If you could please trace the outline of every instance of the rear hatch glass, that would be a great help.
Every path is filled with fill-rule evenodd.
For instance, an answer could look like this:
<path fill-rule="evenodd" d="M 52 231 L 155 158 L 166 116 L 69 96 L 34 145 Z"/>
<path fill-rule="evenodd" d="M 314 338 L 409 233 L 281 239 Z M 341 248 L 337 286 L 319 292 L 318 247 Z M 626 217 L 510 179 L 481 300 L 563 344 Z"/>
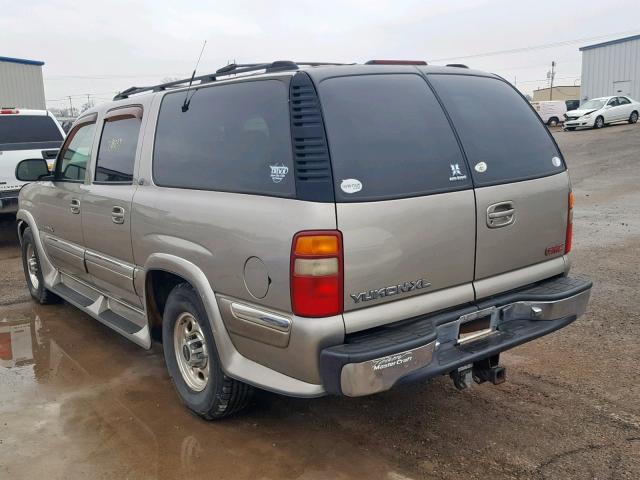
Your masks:
<path fill-rule="evenodd" d="M 0 149 L 7 145 L 23 144 L 35 144 L 55 142 L 61 142 L 63 137 L 54 120 L 48 116 L 24 115 L 0 115 Z M 31 147 L 24 145 L 25 149 Z M 33 148 L 39 148 L 36 144 Z"/>

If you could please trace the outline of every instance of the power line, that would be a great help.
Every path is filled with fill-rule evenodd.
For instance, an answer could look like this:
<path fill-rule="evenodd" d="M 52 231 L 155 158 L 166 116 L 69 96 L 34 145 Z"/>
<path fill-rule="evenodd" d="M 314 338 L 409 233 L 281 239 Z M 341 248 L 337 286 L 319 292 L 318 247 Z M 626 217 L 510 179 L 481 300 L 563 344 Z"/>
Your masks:
<path fill-rule="evenodd" d="M 591 37 L 585 37 L 577 39 L 563 41 L 537 45 L 505 50 L 499 50 L 463 56 L 434 59 L 429 60 L 429 62 L 442 62 L 446 61 L 467 59 L 499 55 L 519 53 L 530 51 L 552 48 L 571 45 L 582 42 L 596 40 L 614 36 L 624 35 L 632 33 L 637 33 L 637 30 L 631 30 L 629 31 L 620 32 L 610 34 Z"/>

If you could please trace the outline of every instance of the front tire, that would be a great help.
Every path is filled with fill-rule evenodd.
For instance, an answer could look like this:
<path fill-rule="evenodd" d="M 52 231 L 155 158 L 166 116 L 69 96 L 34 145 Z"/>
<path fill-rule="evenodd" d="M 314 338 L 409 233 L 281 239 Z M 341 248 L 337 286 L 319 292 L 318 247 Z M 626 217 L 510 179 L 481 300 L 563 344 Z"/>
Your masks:
<path fill-rule="evenodd" d="M 183 283 L 173 288 L 168 297 L 163 316 L 163 347 L 166 366 L 175 388 L 184 404 L 196 414 L 208 420 L 220 419 L 237 412 L 247 406 L 253 391 L 252 387 L 229 377 L 222 371 L 208 317 L 199 296 L 189 284 Z"/>
<path fill-rule="evenodd" d="M 638 120 L 638 118 L 639 116 L 637 111 L 633 111 L 630 116 L 628 120 L 629 123 L 631 124 L 635 124 Z"/>
<path fill-rule="evenodd" d="M 550 127 L 555 127 L 557 126 L 559 122 L 558 118 L 554 117 L 553 117 L 548 120 L 547 125 Z"/>
<path fill-rule="evenodd" d="M 24 274 L 29 291 L 34 300 L 43 305 L 57 303 L 61 300 L 59 297 L 45 287 L 39 256 L 31 228 L 27 227 L 23 233 L 22 237 L 21 252 Z"/>
<path fill-rule="evenodd" d="M 598 116 L 595 120 L 594 124 L 594 128 L 596 129 L 600 129 L 604 127 L 604 119 L 602 116 Z"/>

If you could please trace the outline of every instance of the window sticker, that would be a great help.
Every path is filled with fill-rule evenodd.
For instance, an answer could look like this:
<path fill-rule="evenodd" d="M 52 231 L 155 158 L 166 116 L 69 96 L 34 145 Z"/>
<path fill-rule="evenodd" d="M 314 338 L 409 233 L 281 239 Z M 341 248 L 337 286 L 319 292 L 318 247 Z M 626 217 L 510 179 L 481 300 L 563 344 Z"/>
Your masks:
<path fill-rule="evenodd" d="M 274 183 L 280 183 L 286 176 L 288 172 L 289 168 L 283 164 L 278 165 L 270 165 L 271 172 L 270 174 L 271 178 Z"/>
<path fill-rule="evenodd" d="M 560 167 L 561 165 L 561 160 L 559 157 L 555 156 L 550 160 L 552 160 L 552 164 L 556 167 Z"/>
<path fill-rule="evenodd" d="M 452 182 L 455 181 L 467 180 L 467 175 L 463 173 L 459 164 L 455 163 L 456 164 L 450 164 L 451 171 L 451 175 L 448 180 Z"/>
<path fill-rule="evenodd" d="M 343 192 L 350 194 L 358 192 L 362 190 L 363 186 L 361 182 L 356 179 L 343 179 L 341 183 L 340 187 Z"/>
<path fill-rule="evenodd" d="M 474 167 L 476 171 L 480 173 L 484 173 L 487 169 L 487 164 L 484 162 L 479 162 Z"/>

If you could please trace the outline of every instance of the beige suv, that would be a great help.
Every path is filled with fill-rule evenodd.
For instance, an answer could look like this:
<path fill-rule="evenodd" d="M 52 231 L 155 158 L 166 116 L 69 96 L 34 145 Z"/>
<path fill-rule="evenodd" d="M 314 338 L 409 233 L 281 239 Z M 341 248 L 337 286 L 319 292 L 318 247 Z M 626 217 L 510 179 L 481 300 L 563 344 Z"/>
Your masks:
<path fill-rule="evenodd" d="M 567 326 L 585 311 L 592 283 L 568 276 L 572 231 L 572 196 L 565 162 L 555 142 L 527 101 L 509 84 L 497 76 L 457 66 L 439 67 L 407 62 L 373 62 L 363 65 L 299 64 L 283 61 L 270 64 L 230 65 L 213 74 L 156 86 L 125 90 L 112 101 L 86 112 L 74 123 L 50 176 L 42 159 L 26 160 L 17 166 L 17 177 L 32 182 L 21 190 L 18 217 L 26 279 L 33 298 L 42 303 L 64 299 L 142 347 L 150 348 L 153 330 L 161 332 L 166 364 L 182 402 L 208 419 L 226 416 L 246 405 L 253 387 L 302 398 L 330 394 L 360 396 L 386 390 L 397 384 L 449 374 L 460 389 L 481 381 L 502 382 L 506 373 L 498 363 L 500 352 Z"/>

